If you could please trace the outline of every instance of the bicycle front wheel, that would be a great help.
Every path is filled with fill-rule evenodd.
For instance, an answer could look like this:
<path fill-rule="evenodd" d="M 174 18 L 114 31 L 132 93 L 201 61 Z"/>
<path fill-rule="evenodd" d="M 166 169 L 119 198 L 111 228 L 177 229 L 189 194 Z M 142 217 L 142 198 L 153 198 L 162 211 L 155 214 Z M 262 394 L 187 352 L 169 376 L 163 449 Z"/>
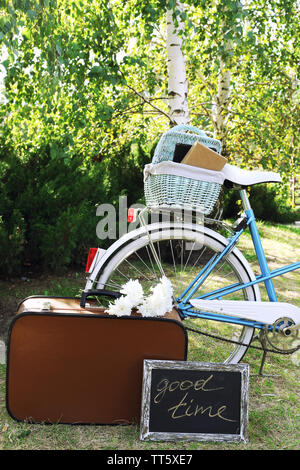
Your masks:
<path fill-rule="evenodd" d="M 223 250 L 227 242 L 225 238 L 209 229 L 195 225 L 191 228 L 184 228 L 175 224 L 153 230 L 149 225 L 148 234 L 144 233 L 137 238 L 130 241 L 114 253 L 99 274 L 96 284 L 97 288 L 104 288 L 117 290 L 130 279 L 138 279 L 142 285 L 146 294 L 160 280 L 161 273 L 151 250 L 150 238 L 166 277 L 172 282 L 175 298 L 178 298 L 194 278 L 213 256 Z M 233 324 L 191 317 L 183 319 L 183 325 L 187 328 L 188 338 L 188 360 L 205 362 L 234 363 L 240 362 L 247 350 L 252 339 L 254 328 Z M 223 288 L 234 283 L 249 282 L 254 276 L 249 265 L 238 250 L 235 249 L 220 262 L 201 286 L 196 295 L 206 294 L 214 290 Z M 226 296 L 226 300 L 258 300 L 257 288 L 248 287 Z M 222 336 L 223 340 L 215 339 Z"/>

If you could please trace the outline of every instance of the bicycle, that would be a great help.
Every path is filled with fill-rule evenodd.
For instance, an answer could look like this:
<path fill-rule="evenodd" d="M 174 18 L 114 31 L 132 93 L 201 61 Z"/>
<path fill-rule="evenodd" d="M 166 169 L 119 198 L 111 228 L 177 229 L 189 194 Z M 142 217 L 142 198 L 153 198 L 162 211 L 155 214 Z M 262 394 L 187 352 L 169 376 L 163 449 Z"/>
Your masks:
<path fill-rule="evenodd" d="M 97 262 L 87 280 L 85 291 L 108 288 L 116 290 L 130 278 L 138 278 L 146 291 L 164 274 L 172 281 L 174 292 L 174 306 L 187 329 L 189 347 L 188 360 L 211 362 L 236 363 L 240 362 L 255 339 L 259 339 L 263 353 L 260 371 L 261 375 L 266 355 L 268 351 L 291 355 L 300 348 L 299 334 L 300 320 L 300 308 L 288 303 L 278 302 L 272 279 L 300 268 L 300 261 L 270 271 L 265 255 L 252 208 L 244 184 L 247 179 L 248 185 L 270 182 L 281 182 L 280 176 L 272 172 L 254 172 L 243 170 L 227 165 L 224 180 L 234 189 L 238 189 L 242 203 L 244 214 L 231 227 L 220 220 L 210 219 L 204 215 L 204 225 L 196 219 L 189 222 L 176 218 L 176 210 L 173 220 L 147 224 L 144 219 L 144 210 L 139 214 L 141 227 L 125 235 L 115 242 Z M 245 258 L 236 245 L 239 239 L 246 229 L 250 230 L 251 237 L 261 273 L 256 276 Z M 262 302 L 259 287 L 263 283 L 266 288 L 269 302 Z M 230 234 L 227 237 L 206 225 L 218 226 Z M 162 162 L 161 174 L 165 175 L 168 162 Z M 216 340 L 223 340 L 222 350 L 214 345 Z M 154 172 L 159 175 L 157 163 Z"/>

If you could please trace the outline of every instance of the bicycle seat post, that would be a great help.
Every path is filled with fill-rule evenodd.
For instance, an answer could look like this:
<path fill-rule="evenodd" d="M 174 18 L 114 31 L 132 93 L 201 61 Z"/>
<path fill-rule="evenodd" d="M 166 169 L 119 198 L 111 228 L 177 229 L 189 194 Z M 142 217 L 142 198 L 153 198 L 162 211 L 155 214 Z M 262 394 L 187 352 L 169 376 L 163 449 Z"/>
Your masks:
<path fill-rule="evenodd" d="M 250 203 L 246 190 L 240 190 L 240 195 L 245 213 L 248 219 L 248 223 L 251 235 L 262 275 L 266 277 L 270 275 L 270 272 L 266 258 L 261 241 L 257 226 L 255 221 L 255 217 L 252 209 Z M 272 280 L 271 278 L 264 280 L 264 282 L 268 295 L 270 302 L 276 302 L 277 298 Z"/>
<path fill-rule="evenodd" d="M 246 211 L 251 210 L 251 207 L 250 202 L 248 197 L 247 192 L 245 189 L 241 189 L 240 191 L 240 195 L 244 211 Z"/>

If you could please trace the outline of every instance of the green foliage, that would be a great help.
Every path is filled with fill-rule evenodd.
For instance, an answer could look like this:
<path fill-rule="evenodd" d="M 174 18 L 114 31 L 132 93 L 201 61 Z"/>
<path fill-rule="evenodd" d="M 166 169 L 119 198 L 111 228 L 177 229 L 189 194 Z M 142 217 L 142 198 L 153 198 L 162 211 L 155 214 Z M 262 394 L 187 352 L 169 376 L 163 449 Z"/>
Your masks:
<path fill-rule="evenodd" d="M 300 219 L 300 210 L 293 210 L 286 202 L 286 196 L 279 192 L 275 186 L 260 185 L 262 186 L 254 186 L 250 191 L 250 196 L 251 204 L 254 209 L 255 217 L 261 220 L 279 223 L 292 223 Z"/>
<path fill-rule="evenodd" d="M 0 254 L 2 261 L 1 266 L 6 270 L 7 274 L 11 274 L 14 270 L 20 271 L 22 267 L 22 253 L 24 249 L 25 241 L 25 237 L 24 222 L 21 214 L 18 210 L 14 210 L 11 215 L 7 224 L 5 222 L 2 216 L 0 220 Z"/>
<path fill-rule="evenodd" d="M 119 194 L 127 194 L 129 205 L 143 197 L 143 165 L 150 160 L 151 146 L 168 126 L 167 77 L 165 8 L 177 9 L 175 0 L 113 0 L 109 2 L 102 0 L 2 0 L 0 4 L 0 45 L 3 54 L 1 68 L 3 79 L 0 85 L 0 189 L 0 248 L 2 272 L 21 270 L 25 262 L 53 269 L 80 262 L 81 255 L 95 239 L 96 215 L 95 204 L 111 202 L 117 207 Z M 299 84 L 297 80 L 299 13 L 297 2 L 293 0 L 277 0 L 237 2 L 232 0 L 218 0 L 214 2 L 188 0 L 181 19 L 187 24 L 184 48 L 189 86 L 188 97 L 192 123 L 211 135 L 215 133 L 214 111 L 217 100 L 221 62 L 231 73 L 230 98 L 222 111 L 226 119 L 222 150 L 231 163 L 244 167 L 266 169 L 280 172 L 286 184 L 299 165 L 299 141 L 297 135 L 299 116 Z M 260 217 L 290 220 L 290 205 L 288 194 L 261 193 L 259 189 L 253 199 Z M 268 198 L 270 210 L 261 209 L 263 197 Z"/>
<path fill-rule="evenodd" d="M 53 158 L 50 146 L 22 161 L 7 149 L 1 153 L 2 167 L 0 211 L 2 215 L 0 221 L 0 275 L 20 274 L 25 268 L 56 271 L 68 266 L 84 266 L 89 246 L 100 246 L 104 243 L 96 237 L 96 227 L 99 220 L 96 215 L 96 205 L 112 202 L 116 207 L 121 189 L 126 189 L 129 205 L 143 196 L 142 168 L 150 159 L 149 149 L 142 149 L 138 143 L 134 145 L 127 144 L 112 158 L 105 156 L 102 162 L 84 164 L 78 156 L 66 162 L 64 158 Z M 119 185 L 109 183 L 112 181 L 119 181 Z"/>
<path fill-rule="evenodd" d="M 277 186 L 271 184 L 269 185 L 259 185 L 251 187 L 249 191 L 249 195 L 251 206 L 257 219 L 270 222 L 287 224 L 292 223 L 300 219 L 300 209 L 296 210 L 287 204 L 287 194 L 280 192 Z M 223 218 L 236 218 L 241 210 L 241 206 L 238 191 L 232 191 L 225 190 L 223 197 L 223 203 L 224 207 Z"/>

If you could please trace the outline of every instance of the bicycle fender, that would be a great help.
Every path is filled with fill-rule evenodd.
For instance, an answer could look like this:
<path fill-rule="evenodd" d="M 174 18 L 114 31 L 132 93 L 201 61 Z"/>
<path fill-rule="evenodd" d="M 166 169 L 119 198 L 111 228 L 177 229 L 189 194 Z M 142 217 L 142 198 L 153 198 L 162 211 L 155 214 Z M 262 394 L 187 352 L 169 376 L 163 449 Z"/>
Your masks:
<path fill-rule="evenodd" d="M 156 232 L 165 230 L 182 231 L 183 227 L 181 223 L 161 222 L 147 225 L 147 231 L 145 227 L 141 227 L 127 233 L 113 243 L 106 251 L 97 263 L 87 279 L 85 290 L 91 289 L 98 275 L 105 267 L 111 258 L 121 249 L 127 244 L 129 244 L 138 238 L 148 237 L 148 233 L 151 234 Z M 198 234 L 200 238 L 206 235 L 214 239 L 218 242 L 225 248 L 229 242 L 224 236 L 203 225 L 190 223 L 184 225 L 184 229 L 192 231 Z M 243 266 L 249 277 L 249 281 L 254 281 L 256 278 L 250 265 L 238 248 L 234 247 L 231 252 L 239 261 Z M 257 284 L 252 286 L 256 301 L 260 300 L 260 292 Z"/>

